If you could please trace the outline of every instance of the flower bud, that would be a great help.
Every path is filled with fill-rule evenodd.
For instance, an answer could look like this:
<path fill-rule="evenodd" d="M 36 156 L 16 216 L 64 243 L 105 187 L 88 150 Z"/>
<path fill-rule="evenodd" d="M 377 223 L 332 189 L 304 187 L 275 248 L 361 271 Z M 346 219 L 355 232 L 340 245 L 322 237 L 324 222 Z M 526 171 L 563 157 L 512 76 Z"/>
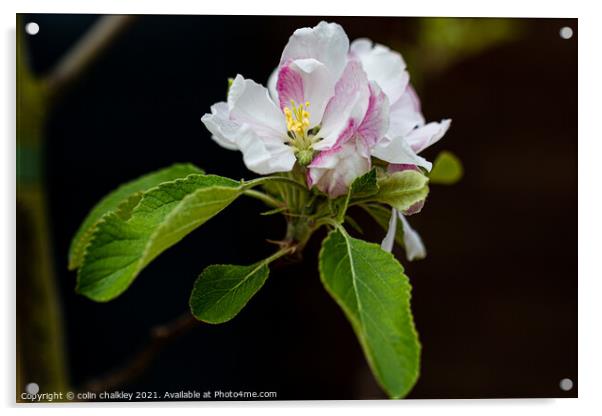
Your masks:
<path fill-rule="evenodd" d="M 400 211 L 410 214 L 419 211 L 422 207 L 422 205 L 428 194 L 428 177 L 416 170 L 411 169 L 393 173 L 378 179 L 379 191 L 375 199 L 381 202 L 386 203 Z"/>

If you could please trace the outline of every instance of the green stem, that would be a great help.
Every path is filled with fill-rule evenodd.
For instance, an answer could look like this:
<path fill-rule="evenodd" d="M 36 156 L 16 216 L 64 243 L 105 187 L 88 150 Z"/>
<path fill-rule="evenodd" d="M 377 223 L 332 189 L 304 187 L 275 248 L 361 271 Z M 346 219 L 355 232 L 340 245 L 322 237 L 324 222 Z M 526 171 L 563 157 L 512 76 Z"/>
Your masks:
<path fill-rule="evenodd" d="M 349 201 L 348 207 L 349 206 L 355 206 L 359 205 L 373 202 L 374 203 L 378 203 L 379 201 L 374 199 L 374 195 L 373 195 L 369 197 L 358 198 L 352 201 Z"/>
<path fill-rule="evenodd" d="M 262 263 L 266 265 L 267 265 L 280 258 L 284 256 L 292 253 L 296 250 L 296 246 L 287 246 L 289 247 L 284 247 L 279 250 L 271 256 L 265 259 Z"/>
<path fill-rule="evenodd" d="M 307 191 L 306 185 L 288 177 L 280 176 L 266 176 L 268 177 L 263 177 L 251 180 L 243 183 L 243 186 L 248 187 L 252 187 L 271 181 L 283 182 L 291 184 L 306 191 Z"/>
<path fill-rule="evenodd" d="M 324 225 L 329 225 L 337 229 L 341 232 L 346 235 L 347 233 L 344 227 L 338 222 L 331 217 L 324 217 L 316 221 L 315 226 L 316 231 L 319 228 Z"/>
<path fill-rule="evenodd" d="M 283 203 L 265 193 L 250 189 L 244 191 L 243 194 L 256 199 L 260 200 L 270 206 L 274 208 L 283 208 Z"/>

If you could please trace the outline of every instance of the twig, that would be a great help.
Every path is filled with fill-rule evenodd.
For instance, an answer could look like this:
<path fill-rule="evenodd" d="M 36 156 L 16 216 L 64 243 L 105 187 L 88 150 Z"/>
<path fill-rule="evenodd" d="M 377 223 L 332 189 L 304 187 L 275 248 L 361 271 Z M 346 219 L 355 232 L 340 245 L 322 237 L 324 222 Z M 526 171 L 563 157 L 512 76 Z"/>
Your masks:
<path fill-rule="evenodd" d="M 111 391 L 125 385 L 140 376 L 148 367 L 159 353 L 168 345 L 178 338 L 201 324 L 201 322 L 196 320 L 188 311 L 171 322 L 153 327 L 150 331 L 150 340 L 127 364 L 122 367 L 115 369 L 104 375 L 90 380 L 84 383 L 81 392 L 94 392 Z M 272 269 L 281 269 L 291 265 L 297 263 L 301 260 L 301 253 L 289 249 L 281 252 L 272 264 Z"/>
<path fill-rule="evenodd" d="M 151 329 L 149 343 L 136 354 L 124 367 L 116 369 L 103 376 L 89 381 L 84 384 L 82 391 L 89 392 L 100 392 L 113 390 L 126 384 L 142 374 L 160 352 L 170 343 L 200 324 L 188 311 L 182 315 L 169 323 L 157 326 Z"/>
<path fill-rule="evenodd" d="M 48 90 L 49 96 L 54 97 L 61 93 L 77 80 L 86 69 L 136 17 L 129 15 L 113 15 L 101 17 L 98 21 L 69 51 L 57 64 L 45 80 Z"/>

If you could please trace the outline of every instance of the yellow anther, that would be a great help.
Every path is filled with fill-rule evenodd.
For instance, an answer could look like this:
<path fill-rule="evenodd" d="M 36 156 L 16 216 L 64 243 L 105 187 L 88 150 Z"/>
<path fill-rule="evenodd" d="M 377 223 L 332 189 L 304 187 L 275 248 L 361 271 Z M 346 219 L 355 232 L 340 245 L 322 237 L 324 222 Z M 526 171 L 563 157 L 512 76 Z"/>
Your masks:
<path fill-rule="evenodd" d="M 310 113 L 306 110 L 309 106 L 309 102 L 306 102 L 305 105 L 301 104 L 297 105 L 294 100 L 291 100 L 291 108 L 285 106 L 284 112 L 287 125 L 287 129 L 300 138 L 304 138 L 309 127 L 310 123 Z"/>

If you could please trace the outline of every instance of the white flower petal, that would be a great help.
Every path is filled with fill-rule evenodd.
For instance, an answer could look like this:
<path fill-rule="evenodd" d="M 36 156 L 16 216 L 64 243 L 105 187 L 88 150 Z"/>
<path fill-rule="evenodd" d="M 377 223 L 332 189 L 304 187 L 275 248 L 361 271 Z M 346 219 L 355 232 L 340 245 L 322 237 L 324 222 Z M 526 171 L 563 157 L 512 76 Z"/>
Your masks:
<path fill-rule="evenodd" d="M 267 86 L 269 93 L 271 98 L 274 103 L 279 103 L 279 99 L 277 89 L 276 87 L 278 78 L 279 67 L 278 67 L 273 70 L 268 79 Z"/>
<path fill-rule="evenodd" d="M 401 221 L 403 225 L 403 237 L 406 256 L 409 261 L 426 257 L 426 249 L 419 234 L 411 227 L 409 223 L 405 217 L 402 213 L 398 212 L 398 216 Z"/>
<path fill-rule="evenodd" d="M 251 127 L 257 136 L 264 137 L 281 138 L 283 141 L 286 136 L 286 125 L 284 115 L 276 105 L 270 98 L 266 88 L 249 79 L 244 79 L 241 75 L 237 75 L 232 84 L 229 90 L 228 99 L 228 104 L 230 119 L 240 124 L 245 124 Z"/>
<path fill-rule="evenodd" d="M 391 137 L 404 136 L 410 133 L 412 130 L 425 124 L 425 120 L 420 109 L 420 102 L 417 95 L 411 85 L 409 83 L 406 90 L 402 95 L 390 108 L 390 122 L 388 134 Z"/>
<path fill-rule="evenodd" d="M 390 103 L 395 103 L 403 94 L 409 81 L 409 75 L 406 69 L 406 65 L 401 55 L 385 46 L 378 44 L 373 45 L 370 40 L 362 38 L 352 42 L 350 50 L 351 55 L 359 59 L 368 76 L 369 80 L 374 81 L 380 86 L 389 99 Z"/>
<path fill-rule="evenodd" d="M 381 244 L 382 249 L 388 252 L 392 252 L 395 241 L 397 225 L 397 210 L 394 208 L 392 208 L 392 213 L 390 218 L 387 232 Z"/>
<path fill-rule="evenodd" d="M 273 173 L 291 171 L 296 160 L 292 149 L 280 141 L 267 138 L 261 138 L 255 134 L 254 130 L 249 125 L 244 125 L 238 130 L 237 143 L 243 155 L 244 162 L 248 169 L 261 175 L 265 175 Z"/>
<path fill-rule="evenodd" d="M 416 153 L 419 153 L 428 147 L 440 140 L 445 134 L 449 128 L 451 123 L 451 119 L 446 119 L 439 122 L 431 122 L 410 132 L 405 138 L 406 141 Z"/>
<path fill-rule="evenodd" d="M 332 74 L 333 79 L 338 79 L 346 65 L 349 42 L 348 38 L 341 26 L 335 23 L 327 23 L 323 21 L 313 28 L 305 28 L 297 29 L 290 38 L 282 54 L 280 65 L 292 60 L 304 59 L 311 58 L 323 63 Z"/>
<path fill-rule="evenodd" d="M 211 114 L 205 114 L 201 119 L 207 128 L 212 134 L 212 138 L 221 146 L 230 150 L 238 150 L 239 148 L 235 141 L 234 142 L 238 130 L 241 126 L 237 123 L 229 120 L 229 112 L 227 102 L 220 102 L 215 104 L 211 108 Z"/>
<path fill-rule="evenodd" d="M 212 138 L 220 145 L 231 150 L 240 150 L 243 154 L 243 160 L 248 169 L 262 175 L 292 170 L 295 160 L 292 148 L 284 144 L 280 137 L 262 137 L 257 134 L 254 126 L 239 123 L 229 119 L 228 105 L 224 102 L 220 102 L 211 107 L 212 114 L 205 114 L 201 119 L 212 134 Z"/>
<path fill-rule="evenodd" d="M 402 136 L 392 138 L 388 138 L 378 143 L 372 150 L 372 156 L 376 157 L 387 162 L 395 164 L 404 164 L 415 165 L 423 167 L 429 171 L 432 169 L 432 163 L 418 155 L 416 153 L 410 146 Z"/>

